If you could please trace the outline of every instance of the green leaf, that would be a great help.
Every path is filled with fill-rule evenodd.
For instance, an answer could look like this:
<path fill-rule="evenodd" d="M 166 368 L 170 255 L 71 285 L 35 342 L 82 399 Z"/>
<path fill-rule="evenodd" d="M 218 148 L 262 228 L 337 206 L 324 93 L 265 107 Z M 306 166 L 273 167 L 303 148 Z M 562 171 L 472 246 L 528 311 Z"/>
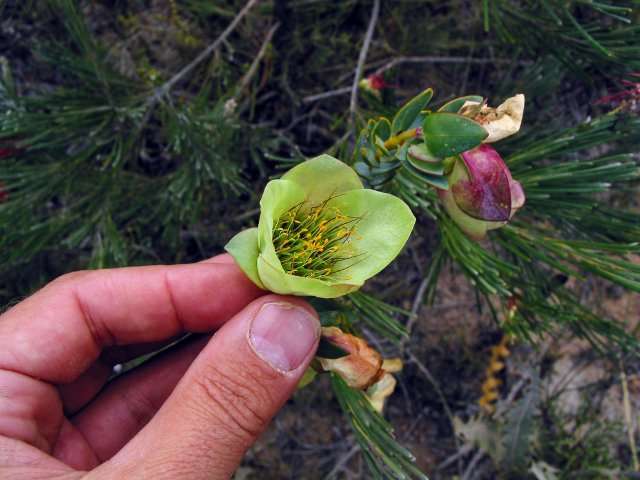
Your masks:
<path fill-rule="evenodd" d="M 408 154 L 416 159 L 424 162 L 437 163 L 442 162 L 442 158 L 434 156 L 428 149 L 424 143 L 418 143 L 420 144 L 413 145 L 408 149 Z"/>
<path fill-rule="evenodd" d="M 367 464 L 372 473 L 371 477 L 377 479 L 429 480 L 414 464 L 416 458 L 396 440 L 391 425 L 376 412 L 360 390 L 349 387 L 340 377 L 332 372 L 330 376 L 333 388 L 341 408 L 350 422 Z"/>
<path fill-rule="evenodd" d="M 376 298 L 358 291 L 349 294 L 348 298 L 352 303 L 354 309 L 350 312 L 356 321 L 362 322 L 377 332 L 381 335 L 395 343 L 399 343 L 408 337 L 408 329 L 391 315 L 397 314 L 408 316 L 414 316 L 411 312 L 407 311 L 384 302 Z"/>
<path fill-rule="evenodd" d="M 449 187 L 447 178 L 441 175 L 427 173 L 418 169 L 411 164 L 408 159 L 402 162 L 402 163 L 406 171 L 408 172 L 421 183 L 425 183 L 436 188 L 443 190 L 448 190 Z"/>
<path fill-rule="evenodd" d="M 469 95 L 471 96 L 466 96 L 457 98 L 446 103 L 438 109 L 438 112 L 444 112 L 457 113 L 467 101 L 482 103 L 484 99 L 482 96 Z"/>
<path fill-rule="evenodd" d="M 452 113 L 435 113 L 428 116 L 423 123 L 423 133 L 427 147 L 432 154 L 438 157 L 445 157 L 455 155 L 471 149 L 479 145 L 488 135 L 487 131 L 480 125 L 474 121 L 462 116 Z"/>
<path fill-rule="evenodd" d="M 398 111 L 393 120 L 392 127 L 392 134 L 396 134 L 401 131 L 407 130 L 412 124 L 415 119 L 427 105 L 433 96 L 433 91 L 430 87 L 408 102 Z"/>
<path fill-rule="evenodd" d="M 380 166 L 371 168 L 371 172 L 375 175 L 379 174 L 383 174 L 394 171 L 395 170 L 400 167 L 400 162 L 396 161 L 392 161 L 394 162 L 390 162 L 382 163 Z"/>
<path fill-rule="evenodd" d="M 315 378 L 317 376 L 317 372 L 311 367 L 308 367 L 299 381 L 296 387 L 298 390 L 303 388 L 310 384 Z"/>
<path fill-rule="evenodd" d="M 407 160 L 417 169 L 426 173 L 440 176 L 444 174 L 444 166 L 445 164 L 442 158 L 436 157 L 430 152 L 424 143 L 420 143 L 410 147 L 408 151 Z"/>
<path fill-rule="evenodd" d="M 440 176 L 444 176 L 444 166 L 443 162 L 434 163 L 432 162 L 428 162 L 417 159 L 411 155 L 407 155 L 407 160 L 410 164 L 418 170 L 427 174 L 431 175 Z"/>
<path fill-rule="evenodd" d="M 538 387 L 535 383 L 529 387 L 524 395 L 508 413 L 506 423 L 504 427 L 504 444 L 505 452 L 503 460 L 504 466 L 509 470 L 515 469 L 526 464 L 529 459 L 529 454 L 531 442 L 531 438 L 534 432 L 534 425 L 533 416 L 537 411 L 540 400 L 540 396 Z"/>
<path fill-rule="evenodd" d="M 323 358 L 330 359 L 338 359 L 349 355 L 350 353 L 342 348 L 331 342 L 325 338 L 321 336 L 316 356 Z"/>
<path fill-rule="evenodd" d="M 391 135 L 391 124 L 387 118 L 382 117 L 379 121 L 374 129 L 373 135 L 379 137 L 383 142 L 389 139 Z"/>
<path fill-rule="evenodd" d="M 353 154 L 354 162 L 363 161 L 371 164 L 375 164 L 375 155 L 374 148 L 371 142 L 373 130 L 376 128 L 377 124 L 373 119 L 369 119 L 367 126 L 360 131 Z"/>

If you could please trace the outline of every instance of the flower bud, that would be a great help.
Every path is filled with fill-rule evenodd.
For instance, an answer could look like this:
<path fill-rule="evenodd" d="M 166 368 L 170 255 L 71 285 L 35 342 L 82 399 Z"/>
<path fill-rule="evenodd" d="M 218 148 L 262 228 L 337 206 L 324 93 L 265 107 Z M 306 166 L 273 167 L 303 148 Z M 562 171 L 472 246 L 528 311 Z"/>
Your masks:
<path fill-rule="evenodd" d="M 463 231 L 476 240 L 482 240 L 486 235 L 487 231 L 499 228 L 507 223 L 517 210 L 524 205 L 525 195 L 520 183 L 514 180 L 508 168 L 495 149 L 484 144 L 461 154 L 448 177 L 449 183 L 449 191 L 439 190 L 438 193 L 448 213 Z"/>
<path fill-rule="evenodd" d="M 369 346 L 366 341 L 353 335 L 344 332 L 336 327 L 322 327 L 322 336 L 332 343 L 340 347 L 349 353 L 349 355 L 336 359 L 318 358 L 322 366 L 325 371 L 333 371 L 343 378 L 348 385 L 353 388 L 364 389 L 374 384 L 381 378 L 384 373 L 382 366 L 382 358 L 380 354 Z"/>

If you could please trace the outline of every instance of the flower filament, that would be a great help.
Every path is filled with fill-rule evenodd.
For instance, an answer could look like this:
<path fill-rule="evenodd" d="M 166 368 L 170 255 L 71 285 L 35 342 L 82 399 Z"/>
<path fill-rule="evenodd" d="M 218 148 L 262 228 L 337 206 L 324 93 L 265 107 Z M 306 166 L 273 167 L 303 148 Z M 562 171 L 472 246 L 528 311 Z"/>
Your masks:
<path fill-rule="evenodd" d="M 354 237 L 357 232 L 357 225 L 361 218 L 343 215 L 336 206 L 328 206 L 329 199 L 320 204 L 311 207 L 306 202 L 302 202 L 281 215 L 274 224 L 273 241 L 276 253 L 286 273 L 297 276 L 321 279 L 328 279 L 358 262 L 348 264 L 344 262 L 361 256 L 353 243 L 360 239 Z"/>

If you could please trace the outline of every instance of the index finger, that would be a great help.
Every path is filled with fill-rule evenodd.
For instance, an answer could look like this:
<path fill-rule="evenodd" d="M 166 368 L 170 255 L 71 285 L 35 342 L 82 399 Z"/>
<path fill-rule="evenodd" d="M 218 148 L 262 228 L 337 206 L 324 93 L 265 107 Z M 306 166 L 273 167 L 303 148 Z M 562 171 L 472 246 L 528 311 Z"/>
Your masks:
<path fill-rule="evenodd" d="M 11 309 L 0 317 L 0 368 L 17 372 L 54 383 L 67 383 L 75 379 L 98 358 L 103 348 L 111 346 L 155 342 L 170 338 L 184 332 L 194 333 L 210 331 L 219 327 L 253 300 L 265 293 L 253 284 L 234 263 L 203 263 L 187 265 L 135 267 L 108 270 L 75 272 L 59 278 Z"/>

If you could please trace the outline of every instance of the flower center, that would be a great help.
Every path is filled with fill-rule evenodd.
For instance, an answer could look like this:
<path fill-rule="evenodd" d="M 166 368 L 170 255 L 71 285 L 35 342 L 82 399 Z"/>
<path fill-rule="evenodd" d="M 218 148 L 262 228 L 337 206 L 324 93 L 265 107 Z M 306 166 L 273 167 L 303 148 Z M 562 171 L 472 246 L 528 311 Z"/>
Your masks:
<path fill-rule="evenodd" d="M 303 277 L 322 279 L 327 279 L 357 263 L 347 261 L 360 257 L 354 244 L 359 238 L 354 238 L 361 217 L 353 217 L 342 214 L 336 206 L 327 207 L 329 199 L 322 203 L 309 207 L 306 202 L 302 202 L 280 216 L 274 226 L 273 241 L 276 253 L 286 273 Z"/>

